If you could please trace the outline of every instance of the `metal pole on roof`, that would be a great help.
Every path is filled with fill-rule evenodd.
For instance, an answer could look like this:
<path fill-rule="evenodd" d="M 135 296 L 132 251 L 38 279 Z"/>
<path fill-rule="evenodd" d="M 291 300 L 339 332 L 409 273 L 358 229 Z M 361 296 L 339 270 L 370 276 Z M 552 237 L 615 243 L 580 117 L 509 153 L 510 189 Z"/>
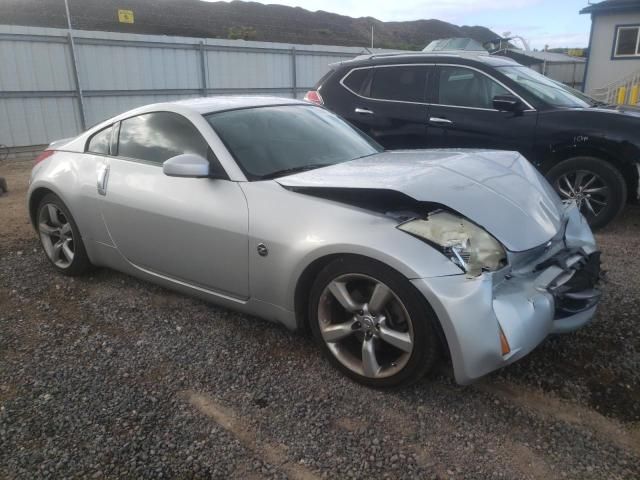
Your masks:
<path fill-rule="evenodd" d="M 291 66 L 292 78 L 291 78 L 293 98 L 297 98 L 298 85 L 297 80 L 297 58 L 296 49 L 294 45 L 290 50 L 291 56 Z"/>
<path fill-rule="evenodd" d="M 198 46 L 199 50 L 200 69 L 201 81 L 201 95 L 206 98 L 208 91 L 208 85 L 207 78 L 208 74 L 207 69 L 207 53 L 205 49 L 204 42 L 200 41 Z"/>
<path fill-rule="evenodd" d="M 372 23 L 371 28 L 371 47 L 373 50 L 374 46 L 374 26 Z"/>
<path fill-rule="evenodd" d="M 66 15 L 68 30 L 68 40 L 69 42 L 72 60 L 73 71 L 76 87 L 76 92 L 79 103 L 79 109 L 81 126 L 82 130 L 86 130 L 86 123 L 84 99 L 79 77 L 77 58 L 74 39 L 73 38 L 70 13 L 68 4 L 68 0 L 64 0 Z"/>

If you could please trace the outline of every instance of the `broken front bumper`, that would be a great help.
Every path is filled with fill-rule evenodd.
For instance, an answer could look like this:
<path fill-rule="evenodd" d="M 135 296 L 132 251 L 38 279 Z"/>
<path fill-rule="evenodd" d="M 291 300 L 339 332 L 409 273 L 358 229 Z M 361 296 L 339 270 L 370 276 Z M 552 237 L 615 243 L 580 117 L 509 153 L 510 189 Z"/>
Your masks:
<path fill-rule="evenodd" d="M 520 359 L 531 351 L 551 333 L 563 333 L 575 330 L 588 323 L 595 313 L 600 297 L 598 286 L 600 275 L 600 257 L 589 229 L 584 224 L 568 225 L 566 231 L 554 245 L 543 249 L 543 253 L 515 268 L 510 267 L 494 273 L 471 278 L 461 275 L 412 280 L 414 284 L 430 303 L 442 325 L 451 355 L 456 380 L 462 384 L 468 383 L 494 370 Z M 573 214 L 568 222 L 585 221 Z"/>

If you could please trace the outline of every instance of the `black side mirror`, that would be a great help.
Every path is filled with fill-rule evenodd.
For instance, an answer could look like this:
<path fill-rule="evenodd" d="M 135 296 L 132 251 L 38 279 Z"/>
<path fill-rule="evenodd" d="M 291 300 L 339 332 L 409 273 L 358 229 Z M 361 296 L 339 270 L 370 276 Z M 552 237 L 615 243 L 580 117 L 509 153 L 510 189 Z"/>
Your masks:
<path fill-rule="evenodd" d="M 499 111 L 514 112 L 521 112 L 523 109 L 523 105 L 520 99 L 512 95 L 498 95 L 493 98 L 493 108 Z"/>

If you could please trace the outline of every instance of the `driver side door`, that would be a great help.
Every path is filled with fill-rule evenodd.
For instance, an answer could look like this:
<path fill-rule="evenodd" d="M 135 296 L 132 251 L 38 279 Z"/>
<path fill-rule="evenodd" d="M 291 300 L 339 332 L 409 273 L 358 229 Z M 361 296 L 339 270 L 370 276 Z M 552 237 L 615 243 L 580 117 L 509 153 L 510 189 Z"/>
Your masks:
<path fill-rule="evenodd" d="M 115 157 L 109 159 L 107 180 L 100 191 L 102 216 L 113 244 L 131 265 L 139 269 L 189 286 L 243 299 L 248 297 L 248 211 L 246 200 L 238 184 L 226 179 L 169 177 L 163 173 L 162 163 L 173 156 L 186 153 L 196 154 L 209 159 L 210 163 L 218 162 L 203 136 L 187 117 L 172 112 L 151 112 L 120 121 Z"/>
<path fill-rule="evenodd" d="M 476 148 L 518 151 L 529 159 L 532 155 L 537 116 L 537 112 L 526 107 L 522 112 L 506 112 L 496 110 L 493 106 L 493 98 L 498 95 L 509 95 L 513 94 L 504 85 L 480 70 L 462 65 L 438 65 L 435 77 L 436 85 L 432 92 L 431 104 L 429 109 L 428 130 L 427 138 L 429 147 L 446 148 Z"/>

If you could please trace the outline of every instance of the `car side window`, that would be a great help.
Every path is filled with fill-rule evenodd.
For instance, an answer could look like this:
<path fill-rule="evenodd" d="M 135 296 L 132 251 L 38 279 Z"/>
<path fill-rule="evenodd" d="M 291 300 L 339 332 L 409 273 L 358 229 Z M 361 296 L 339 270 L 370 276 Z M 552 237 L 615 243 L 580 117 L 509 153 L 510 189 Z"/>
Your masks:
<path fill-rule="evenodd" d="M 439 68 L 439 79 L 438 104 L 445 105 L 476 108 L 493 109 L 493 98 L 497 95 L 504 95 L 510 93 L 507 89 L 481 72 L 472 69 L 461 67 L 451 67 L 447 66 Z"/>
<path fill-rule="evenodd" d="M 363 94 L 367 80 L 371 70 L 370 68 L 363 68 L 359 69 L 354 69 L 344 78 L 343 83 L 348 89 L 357 94 Z"/>
<path fill-rule="evenodd" d="M 392 67 L 379 67 L 374 69 L 374 74 L 371 86 L 371 91 L 370 96 L 376 99 L 402 101 L 417 102 L 426 102 L 426 95 L 427 77 L 429 69 L 427 66 L 394 66 Z"/>
<path fill-rule="evenodd" d="M 110 154 L 111 137 L 113 126 L 111 125 L 103 129 L 94 134 L 89 140 L 86 150 L 88 152 L 99 154 L 108 155 Z"/>
<path fill-rule="evenodd" d="M 186 153 L 196 154 L 208 159 L 208 145 L 205 139 L 191 122 L 181 115 L 171 112 L 154 112 L 129 118 L 121 121 L 117 155 L 159 164 L 174 156 Z"/>

